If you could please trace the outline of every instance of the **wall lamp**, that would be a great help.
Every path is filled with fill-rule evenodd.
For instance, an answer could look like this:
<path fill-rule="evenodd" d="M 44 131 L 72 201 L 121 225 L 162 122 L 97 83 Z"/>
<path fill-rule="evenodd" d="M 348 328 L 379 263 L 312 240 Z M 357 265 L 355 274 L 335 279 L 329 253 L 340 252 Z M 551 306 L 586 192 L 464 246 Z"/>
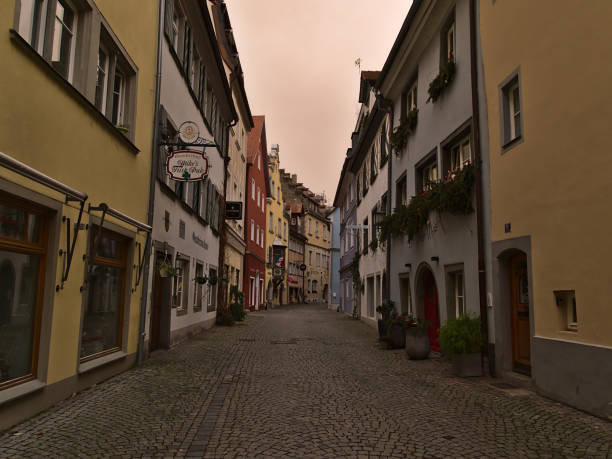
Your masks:
<path fill-rule="evenodd" d="M 437 256 L 432 256 L 431 259 L 432 263 L 433 261 L 438 262 L 439 262 L 439 257 Z"/>

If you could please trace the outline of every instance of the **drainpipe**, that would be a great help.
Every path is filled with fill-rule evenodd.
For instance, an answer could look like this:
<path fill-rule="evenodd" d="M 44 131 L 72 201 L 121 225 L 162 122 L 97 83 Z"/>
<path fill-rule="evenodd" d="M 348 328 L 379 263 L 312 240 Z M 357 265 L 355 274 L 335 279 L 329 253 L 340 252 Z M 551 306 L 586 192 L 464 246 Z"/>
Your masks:
<path fill-rule="evenodd" d="M 486 276 L 484 256 L 484 242 L 482 184 L 482 176 L 481 149 L 479 131 L 480 126 L 479 119 L 479 110 L 477 60 L 476 29 L 476 0 L 469 1 L 470 19 L 470 52 L 473 129 L 472 135 L 474 140 L 475 162 L 476 175 L 475 173 L 475 183 L 477 225 L 478 253 L 478 274 L 480 307 L 481 329 L 484 342 L 481 351 L 483 365 L 485 356 L 488 356 L 488 323 L 486 293 Z M 495 376 L 494 363 L 492 359 L 488 357 L 489 369 L 491 376 Z"/>
<path fill-rule="evenodd" d="M 388 215 L 391 213 L 391 203 L 392 199 L 391 191 L 393 155 L 389 144 L 386 140 L 388 151 L 388 160 L 387 164 L 388 168 L 387 175 L 387 207 L 384 212 Z M 385 300 L 390 302 L 391 296 L 390 288 L 391 282 L 390 270 L 391 266 L 391 236 L 389 235 L 386 242 L 386 272 L 385 287 L 387 296 Z M 393 102 L 382 97 L 382 96 L 379 92 L 377 95 L 379 101 L 380 109 L 384 112 L 390 115 L 390 119 L 389 126 L 390 132 L 393 132 L 394 110 Z"/>
<path fill-rule="evenodd" d="M 149 226 L 153 227 L 154 209 L 155 182 L 157 175 L 159 157 L 158 151 L 160 94 L 161 80 L 161 58 L 163 27 L 164 0 L 159 0 L 158 5 L 158 31 L 155 92 L 154 113 L 154 127 L 152 143 L 152 158 L 150 176 L 149 199 L 147 218 L 147 222 Z M 140 311 L 139 336 L 137 352 L 137 365 L 141 365 L 143 357 L 143 349 L 144 345 L 146 316 L 148 289 L 148 284 L 151 248 L 153 243 L 153 238 L 151 237 L 148 245 L 145 249 L 145 253 L 144 257 L 145 261 L 142 289 Z"/>

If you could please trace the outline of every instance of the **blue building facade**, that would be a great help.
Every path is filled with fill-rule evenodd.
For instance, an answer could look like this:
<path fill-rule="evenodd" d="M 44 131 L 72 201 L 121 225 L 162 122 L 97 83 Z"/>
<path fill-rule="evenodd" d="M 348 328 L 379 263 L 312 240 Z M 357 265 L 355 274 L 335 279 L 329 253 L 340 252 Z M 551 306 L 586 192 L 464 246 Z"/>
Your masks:
<path fill-rule="evenodd" d="M 329 216 L 332 222 L 332 230 L 331 251 L 330 282 L 331 288 L 329 300 L 329 305 L 331 309 L 339 310 L 340 300 L 340 210 L 335 207 Z"/>
<path fill-rule="evenodd" d="M 350 166 L 352 158 L 352 149 L 348 149 L 342 170 L 334 202 L 334 206 L 339 214 L 339 273 L 339 306 L 340 310 L 348 314 L 353 313 L 353 290 L 351 264 L 355 255 L 357 243 L 357 233 L 354 227 L 357 223 L 356 211 L 357 197 L 356 183 L 350 170 Z"/>

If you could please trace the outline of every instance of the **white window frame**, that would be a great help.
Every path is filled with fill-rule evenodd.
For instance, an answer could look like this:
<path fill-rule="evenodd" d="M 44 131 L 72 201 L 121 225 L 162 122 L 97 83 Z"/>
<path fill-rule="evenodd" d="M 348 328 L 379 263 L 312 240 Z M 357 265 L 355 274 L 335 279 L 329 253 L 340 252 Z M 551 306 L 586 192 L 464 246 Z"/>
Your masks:
<path fill-rule="evenodd" d="M 456 62 L 456 26 L 454 20 L 448 28 L 446 32 L 446 57 L 447 61 Z"/>
<path fill-rule="evenodd" d="M 471 147 L 470 138 L 466 137 L 453 145 L 450 149 L 450 172 L 461 170 L 467 165 L 471 163 Z"/>
<path fill-rule="evenodd" d="M 252 198 L 252 200 L 255 200 L 255 182 L 254 178 L 252 178 L 251 185 L 252 185 L 251 188 L 252 194 L 251 192 Z"/>
<path fill-rule="evenodd" d="M 76 42 L 78 38 L 77 34 L 78 28 L 79 13 L 77 8 L 69 0 L 56 0 L 56 9 L 53 13 L 53 28 L 51 48 L 51 55 L 50 59 L 52 63 L 55 50 L 56 40 L 58 39 L 56 27 L 58 21 L 69 30 L 71 38 L 70 45 L 68 69 L 66 80 L 72 83 L 73 79 L 74 64 L 75 56 Z M 64 23 L 64 22 L 57 17 L 57 5 L 61 4 L 65 9 L 68 8 L 72 11 L 74 19 L 71 30 Z M 60 32 L 60 39 L 61 37 L 61 30 Z"/>
<path fill-rule="evenodd" d="M 110 54 L 101 42 L 98 48 L 98 57 L 96 65 L 96 89 L 97 87 L 98 74 L 100 71 L 100 52 L 103 52 L 105 55 L 104 67 L 102 71 L 104 75 L 102 86 L 101 106 L 99 107 L 96 106 L 102 114 L 106 115 L 106 105 L 108 88 L 109 76 L 110 76 L 109 71 Z M 94 103 L 95 101 L 95 93 L 94 95 Z"/>
<path fill-rule="evenodd" d="M 517 81 L 507 89 L 508 104 L 509 134 L 509 142 L 515 140 L 521 136 L 521 116 L 519 83 Z M 518 107 L 516 107 L 517 103 L 518 99 Z M 518 117 L 518 123 L 516 122 Z M 518 130 L 516 129 L 518 124 Z M 516 101 L 515 98 L 515 93 L 516 95 Z"/>
<path fill-rule="evenodd" d="M 465 293 L 465 284 L 464 275 L 463 271 L 455 271 L 451 273 L 453 298 L 455 309 L 455 318 L 458 318 L 466 314 Z"/>

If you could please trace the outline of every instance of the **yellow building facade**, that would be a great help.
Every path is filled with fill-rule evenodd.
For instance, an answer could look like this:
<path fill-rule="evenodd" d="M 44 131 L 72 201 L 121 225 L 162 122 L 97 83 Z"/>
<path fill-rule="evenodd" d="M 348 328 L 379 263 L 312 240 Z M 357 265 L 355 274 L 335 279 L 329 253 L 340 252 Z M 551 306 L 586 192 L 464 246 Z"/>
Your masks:
<path fill-rule="evenodd" d="M 490 211 L 491 255 L 489 306 L 493 310 L 496 371 L 501 375 L 517 372 L 529 375 L 536 388 L 544 394 L 602 416 L 612 417 L 612 322 L 610 266 L 612 255 L 608 225 L 612 220 L 609 199 L 612 194 L 612 157 L 609 151 L 609 127 L 612 120 L 612 107 L 608 102 L 612 68 L 608 60 L 612 53 L 612 31 L 609 26 L 612 8 L 609 1 L 597 0 L 581 6 L 569 1 L 539 1 L 517 0 L 510 2 L 478 2 L 483 84 L 480 95 L 481 107 L 487 106 L 480 118 L 489 130 L 483 129 L 482 144 L 490 159 Z"/>
<path fill-rule="evenodd" d="M 306 285 L 305 298 L 306 302 L 313 302 L 317 303 L 322 302 L 327 303 L 329 291 L 329 278 L 331 239 L 331 225 L 325 214 L 325 209 L 320 200 L 315 197 L 311 192 L 306 192 L 303 202 L 304 212 L 305 234 L 308 240 L 305 244 L 304 263 L 307 268 L 305 272 L 305 281 Z"/>
<path fill-rule="evenodd" d="M 267 304 L 274 306 L 287 304 L 288 300 L 287 273 L 287 261 L 289 241 L 289 214 L 285 206 L 285 201 L 282 190 L 280 174 L 279 146 L 274 144 L 268 156 L 268 178 L 270 185 L 270 194 L 267 198 L 266 209 L 266 276 L 267 282 L 266 294 Z"/>
<path fill-rule="evenodd" d="M 66 1 L 7 0 L 0 3 L 0 23 L 4 33 L 0 42 L 3 70 L 0 74 L 0 217 L 0 431 L 81 389 L 128 368 L 134 363 L 139 346 L 144 250 L 150 228 L 147 223 L 156 84 L 158 2 L 100 0 Z"/>

